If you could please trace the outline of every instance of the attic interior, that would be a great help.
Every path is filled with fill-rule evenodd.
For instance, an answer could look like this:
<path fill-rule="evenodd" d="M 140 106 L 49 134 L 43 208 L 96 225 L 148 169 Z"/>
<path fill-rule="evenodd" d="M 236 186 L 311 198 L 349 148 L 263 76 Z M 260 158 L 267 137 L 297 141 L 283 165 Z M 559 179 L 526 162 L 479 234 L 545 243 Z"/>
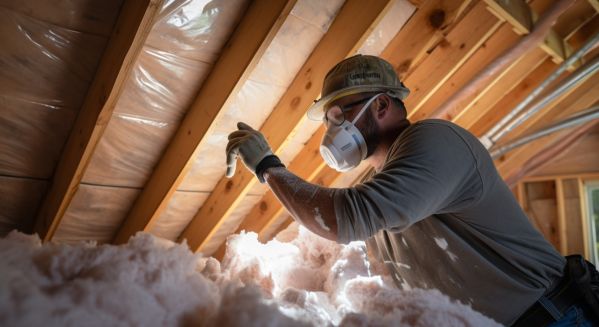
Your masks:
<path fill-rule="evenodd" d="M 78 0 L 0 0 L 0 111 L 0 252 L 15 264 L 0 279 L 1 325 L 38 325 L 52 317 L 51 325 L 76 325 L 92 316 L 99 325 L 177 325 L 181 324 L 234 325 L 384 325 L 399 320 L 407 326 L 433 325 L 439 321 L 459 325 L 494 326 L 498 322 L 429 290 L 407 294 L 389 290 L 389 275 L 365 280 L 357 277 L 381 275 L 381 267 L 367 264 L 364 246 L 330 244 L 298 226 L 272 192 L 239 163 L 233 179 L 225 178 L 225 149 L 228 135 L 240 120 L 263 132 L 273 151 L 293 173 L 312 183 L 337 189 L 352 186 L 370 169 L 366 164 L 342 174 L 326 166 L 318 150 L 326 129 L 321 122 L 308 120 L 306 110 L 320 94 L 324 76 L 338 61 L 358 53 L 378 56 L 390 62 L 411 93 L 404 101 L 411 122 L 432 118 L 449 120 L 490 144 L 495 166 L 534 225 L 562 255 L 578 253 L 599 264 L 599 78 L 599 2 L 595 0 L 372 0 L 275 0 Z M 139 281 L 138 289 L 115 292 L 93 290 L 105 286 L 119 288 L 123 280 L 109 279 L 110 271 L 92 273 L 111 264 L 125 271 L 139 269 L 143 279 L 157 270 L 166 270 L 153 281 Z M 62 284 L 61 301 L 18 280 L 18 271 L 37 266 L 41 285 Z M 334 268 L 353 257 L 361 259 L 342 274 L 331 275 Z M 397 305 L 385 313 L 367 305 L 372 300 Z M 74 286 L 68 281 L 87 268 L 91 277 Z M 161 300 L 122 304 L 138 294 Z M 126 252 L 108 259 L 116 244 Z M 224 287 L 233 283 L 259 287 Z"/>

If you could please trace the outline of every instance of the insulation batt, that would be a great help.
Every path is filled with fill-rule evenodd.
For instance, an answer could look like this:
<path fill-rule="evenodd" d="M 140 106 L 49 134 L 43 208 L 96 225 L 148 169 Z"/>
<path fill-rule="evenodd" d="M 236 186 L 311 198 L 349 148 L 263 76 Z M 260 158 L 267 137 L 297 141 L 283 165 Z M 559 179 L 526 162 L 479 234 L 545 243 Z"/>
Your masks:
<path fill-rule="evenodd" d="M 263 244 L 258 241 L 255 232 L 229 236 L 226 254 L 222 263 L 213 258 L 192 253 L 186 245 L 166 241 L 146 233 L 139 233 L 123 246 L 84 244 L 41 244 L 39 238 L 13 231 L 0 241 L 0 253 L 3 263 L 0 267 L 0 326 L 170 326 L 184 325 L 213 326 L 499 326 L 496 322 L 462 304 L 454 302 L 436 290 L 400 290 L 391 286 L 389 277 L 377 274 L 378 267 L 368 265 L 364 244 L 359 242 L 341 245 L 328 241 L 292 224 L 291 228 L 278 235 L 276 240 Z"/>

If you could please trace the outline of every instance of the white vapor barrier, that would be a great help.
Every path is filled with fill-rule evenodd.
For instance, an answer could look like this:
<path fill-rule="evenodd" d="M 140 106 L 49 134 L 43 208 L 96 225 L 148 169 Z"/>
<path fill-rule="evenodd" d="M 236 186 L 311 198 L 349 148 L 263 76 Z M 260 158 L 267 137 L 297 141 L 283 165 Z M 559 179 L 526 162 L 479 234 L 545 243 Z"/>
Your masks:
<path fill-rule="evenodd" d="M 0 271 L 0 325 L 7 326 L 244 326 L 501 326 L 495 322 L 465 305 L 453 301 L 436 290 L 402 290 L 395 288 L 381 266 L 367 262 L 364 243 L 356 242 L 340 246 L 294 226 L 279 235 L 278 240 L 263 244 L 258 242 L 254 233 L 236 235 L 230 238 L 223 262 L 192 253 L 186 246 L 157 238 L 147 233 L 139 233 L 123 246 L 84 244 L 42 244 L 37 237 L 13 232 L 0 240 L 0 255 L 3 260 Z"/>
<path fill-rule="evenodd" d="M 86 239 L 103 242 L 110 241 L 133 204 L 140 190 L 145 184 L 196 95 L 224 45 L 247 7 L 248 1 L 166 0 L 157 18 L 117 102 L 112 117 L 83 177 L 83 186 L 74 198 L 57 232 L 56 239 L 67 241 Z M 102 215 L 89 199 L 97 199 L 105 202 L 107 207 L 102 209 L 114 213 L 94 220 L 89 219 L 90 215 Z"/>
<path fill-rule="evenodd" d="M 117 187 L 96 186 L 81 184 L 76 192 L 69 208 L 65 214 L 54 235 L 53 240 L 58 242 L 69 243 L 84 241 L 96 241 L 100 243 L 108 243 L 112 241 L 118 228 L 128 212 L 128 206 L 139 194 L 140 190 L 136 189 Z"/>
<path fill-rule="evenodd" d="M 86 0 L 75 1 L 67 0 L 46 1 L 42 0 L 2 0 L 0 4 L 0 217 L 0 235 L 4 235 L 14 228 L 31 233 L 38 209 L 44 198 L 48 182 L 53 174 L 67 138 L 93 78 L 119 11 L 122 0 L 108 0 L 104 1 Z"/>
<path fill-rule="evenodd" d="M 47 18 L 39 9 L 30 11 L 30 7 L 42 2 L 25 1 L 21 3 L 14 1 L 1 1 L 0 6 L 0 79 L 0 160 L 0 174 L 5 175 L 47 179 L 51 177 L 71 127 L 80 108 L 97 67 L 107 41 L 107 37 L 78 31 L 66 27 L 85 30 L 94 18 L 98 21 L 95 26 L 112 28 L 113 17 L 100 17 L 101 13 L 87 18 L 74 15 L 82 13 L 78 4 L 69 5 L 65 0 L 55 3 L 70 10 L 71 15 L 55 9 L 48 9 L 47 15 L 55 15 L 58 25 L 35 18 Z M 106 5 L 96 7 L 110 8 L 121 1 L 106 1 Z"/>
<path fill-rule="evenodd" d="M 17 229 L 24 232 L 32 232 L 33 226 L 39 205 L 46 191 L 48 182 L 40 180 L 0 176 L 0 237 L 5 235 L 13 229 Z"/>
<path fill-rule="evenodd" d="M 189 217 L 193 217 L 210 194 L 209 192 L 199 192 L 175 191 L 165 210 L 162 213 L 150 230 L 152 234 L 175 242 L 179 236 L 187 226 L 189 221 Z"/>
<path fill-rule="evenodd" d="M 172 0 L 165 3 L 150 33 L 140 56 L 134 65 L 133 69 L 117 102 L 112 119 L 109 123 L 105 134 L 101 139 L 83 179 L 84 183 L 116 186 L 143 187 L 176 130 L 185 113 L 194 100 L 197 93 L 225 43 L 232 32 L 246 7 L 247 1 Z"/>
<path fill-rule="evenodd" d="M 384 49 L 400 30 L 416 10 L 416 8 L 413 4 L 406 0 L 395 0 L 389 9 L 389 10 L 381 20 L 377 26 L 365 41 L 363 45 L 358 49 L 357 53 L 368 55 L 373 55 L 377 56 L 381 54 Z"/>
<path fill-rule="evenodd" d="M 328 1 L 306 0 L 298 0 L 296 4 L 245 83 L 222 114 L 218 116 L 213 123 L 215 127 L 213 131 L 200 146 L 197 157 L 189 173 L 180 186 L 178 190 L 195 191 L 211 191 L 217 183 L 224 175 L 226 169 L 225 160 L 225 150 L 228 134 L 235 130 L 237 122 L 243 121 L 256 129 L 260 128 L 291 83 L 295 76 L 326 31 L 342 4 L 343 0 Z M 261 194 L 267 189 L 263 187 L 259 191 L 250 193 L 255 194 Z"/>

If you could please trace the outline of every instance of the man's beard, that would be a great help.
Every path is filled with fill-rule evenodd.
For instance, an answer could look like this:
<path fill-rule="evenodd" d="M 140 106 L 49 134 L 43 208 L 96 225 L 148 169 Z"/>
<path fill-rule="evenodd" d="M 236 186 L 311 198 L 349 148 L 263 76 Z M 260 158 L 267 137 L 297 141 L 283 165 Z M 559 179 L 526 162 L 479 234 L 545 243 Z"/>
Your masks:
<path fill-rule="evenodd" d="M 367 110 L 364 116 L 364 129 L 359 129 L 366 143 L 367 151 L 366 158 L 370 157 L 374 152 L 380 143 L 380 129 L 375 120 L 373 114 L 371 110 Z"/>

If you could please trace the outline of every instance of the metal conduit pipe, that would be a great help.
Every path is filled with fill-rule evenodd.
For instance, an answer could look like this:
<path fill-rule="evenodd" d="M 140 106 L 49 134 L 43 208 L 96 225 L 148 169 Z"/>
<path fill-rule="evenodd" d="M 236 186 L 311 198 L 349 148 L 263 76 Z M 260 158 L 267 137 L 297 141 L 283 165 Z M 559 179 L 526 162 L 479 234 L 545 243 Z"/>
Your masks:
<path fill-rule="evenodd" d="M 507 115 L 482 137 L 480 139 L 487 149 L 491 148 L 494 143 L 499 139 L 496 135 L 503 128 L 517 115 L 537 97 L 571 65 L 582 58 L 599 40 L 599 33 L 596 33 L 593 37 L 571 56 L 564 61 L 549 77 L 538 86 L 521 102 Z M 521 124 L 523 121 L 518 120 L 517 122 L 511 125 L 511 129 Z M 588 65 L 583 66 L 588 68 Z"/>
<path fill-rule="evenodd" d="M 491 157 L 495 159 L 508 152 L 516 148 L 563 129 L 572 127 L 589 122 L 596 119 L 599 119 L 599 104 L 569 117 L 561 121 L 541 129 L 533 133 L 518 138 L 505 145 L 501 146 L 496 149 L 491 151 Z"/>
<path fill-rule="evenodd" d="M 501 130 L 494 135 L 490 139 L 493 144 L 497 143 L 498 140 L 528 119 L 537 112 L 544 108 L 545 106 L 553 101 L 568 90 L 588 77 L 589 77 L 599 69 L 599 55 L 578 69 L 557 86 L 555 90 L 541 99 L 524 112 L 516 119 L 511 122 Z"/>

